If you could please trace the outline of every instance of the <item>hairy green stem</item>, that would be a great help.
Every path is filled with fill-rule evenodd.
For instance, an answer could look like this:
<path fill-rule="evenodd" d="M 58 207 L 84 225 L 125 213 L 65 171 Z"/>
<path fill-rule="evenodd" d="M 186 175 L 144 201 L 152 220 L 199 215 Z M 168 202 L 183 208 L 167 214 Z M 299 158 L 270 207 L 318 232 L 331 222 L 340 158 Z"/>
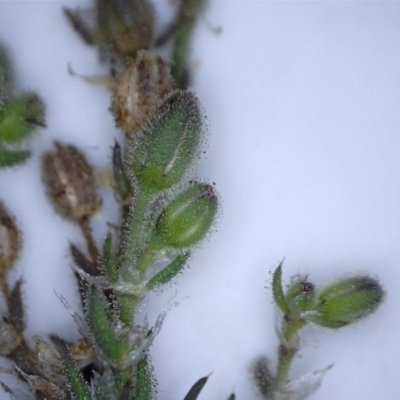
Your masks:
<path fill-rule="evenodd" d="M 190 81 L 187 63 L 187 56 L 192 34 L 196 21 L 198 15 L 204 5 L 204 0 L 181 0 L 181 4 L 176 19 L 177 30 L 173 54 L 173 62 L 171 70 L 171 73 L 175 81 L 177 87 L 181 89 L 186 89 Z"/>
<path fill-rule="evenodd" d="M 301 319 L 291 319 L 286 314 L 283 325 L 281 342 L 279 346 L 279 354 L 278 369 L 277 376 L 275 382 L 275 390 L 279 392 L 288 382 L 288 375 L 292 360 L 297 353 L 299 349 L 296 339 L 297 332 L 307 323 Z"/>
<path fill-rule="evenodd" d="M 143 231 L 146 225 L 145 220 L 150 201 L 154 193 L 155 192 L 142 190 L 137 192 L 135 203 L 127 223 L 123 247 L 121 252 L 122 260 L 122 265 L 120 271 L 121 278 L 125 281 L 132 282 L 132 273 L 137 267 L 137 258 L 143 246 Z"/>

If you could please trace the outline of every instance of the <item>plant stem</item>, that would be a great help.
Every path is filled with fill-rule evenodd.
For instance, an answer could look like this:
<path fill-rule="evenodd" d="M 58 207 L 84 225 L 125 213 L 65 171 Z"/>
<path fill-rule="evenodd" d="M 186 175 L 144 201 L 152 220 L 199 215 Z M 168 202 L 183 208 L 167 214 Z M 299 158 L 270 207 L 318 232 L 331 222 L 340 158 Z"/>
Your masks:
<path fill-rule="evenodd" d="M 171 70 L 171 73 L 175 81 L 177 87 L 181 89 L 186 89 L 190 80 L 187 62 L 187 56 L 190 42 L 197 17 L 199 13 L 204 5 L 204 0 L 181 0 L 180 8 L 177 13 L 175 25 L 177 27 L 176 36 L 173 53 L 173 62 Z"/>
<path fill-rule="evenodd" d="M 306 323 L 303 319 L 290 319 L 290 317 L 285 314 L 283 325 L 281 340 L 279 347 L 279 352 L 278 371 L 277 376 L 275 382 L 275 390 L 279 392 L 288 382 L 288 375 L 292 360 L 299 350 L 297 334 L 298 330 L 302 328 Z"/>
<path fill-rule="evenodd" d="M 125 281 L 132 282 L 132 272 L 136 269 L 137 265 L 136 261 L 142 246 L 143 246 L 143 235 L 146 225 L 146 213 L 148 209 L 150 201 L 153 195 L 152 191 L 137 191 L 135 204 L 131 210 L 123 236 L 123 242 L 121 251 L 122 261 L 120 272 L 121 278 Z"/>

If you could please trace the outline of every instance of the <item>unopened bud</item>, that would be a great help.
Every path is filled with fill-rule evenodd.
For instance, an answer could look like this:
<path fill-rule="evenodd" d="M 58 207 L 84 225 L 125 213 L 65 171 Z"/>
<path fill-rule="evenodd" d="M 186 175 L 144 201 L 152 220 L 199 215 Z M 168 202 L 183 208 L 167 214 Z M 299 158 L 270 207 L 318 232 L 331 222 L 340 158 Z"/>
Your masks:
<path fill-rule="evenodd" d="M 48 192 L 49 196 L 57 210 L 64 216 L 73 220 L 77 221 L 83 218 L 93 216 L 99 209 L 102 203 L 101 198 L 97 191 L 95 178 L 92 166 L 88 162 L 83 153 L 74 146 L 55 142 L 55 151 L 47 153 L 43 156 L 42 163 L 42 177 Z"/>
<path fill-rule="evenodd" d="M 20 247 L 20 234 L 16 225 L 14 217 L 12 216 L 2 203 L 0 203 L 0 276 L 4 279 L 5 275 L 13 265 L 18 255 Z"/>
<path fill-rule="evenodd" d="M 202 240 L 207 234 L 214 222 L 218 211 L 218 198 L 215 192 L 211 185 L 200 183 L 195 183 L 176 197 L 171 203 L 167 205 L 157 222 L 156 227 L 157 234 L 161 237 L 163 242 L 167 245 L 179 249 L 186 248 L 195 244 Z"/>
<path fill-rule="evenodd" d="M 204 121 L 198 100 L 191 92 L 175 91 L 164 100 L 135 140 L 133 146 L 131 164 L 138 184 L 148 189 L 157 191 L 169 188 L 176 184 L 183 178 L 190 168 L 199 157 L 204 135 Z"/>
<path fill-rule="evenodd" d="M 156 109 L 160 102 L 166 95 L 172 91 L 170 71 L 167 63 L 159 57 L 147 51 L 142 50 L 138 52 L 137 58 L 128 62 L 123 73 L 117 78 L 114 90 L 113 100 L 111 108 L 115 116 L 117 126 L 123 128 L 128 135 L 133 135 Z"/>
<path fill-rule="evenodd" d="M 113 53 L 122 58 L 135 56 L 136 52 L 141 49 L 149 48 L 153 40 L 154 28 L 154 9 L 148 0 L 137 0 L 133 1 L 119 0 L 96 0 L 97 21 L 98 27 L 105 46 Z"/>
<path fill-rule="evenodd" d="M 334 328 L 339 328 L 354 322 L 374 312 L 382 302 L 384 297 L 384 291 L 380 284 L 377 280 L 367 276 L 358 276 L 338 280 L 327 287 L 318 295 L 315 307 L 316 316 L 312 318 L 312 321 L 323 327 Z"/>
<path fill-rule="evenodd" d="M 40 98 L 35 94 L 29 93 L 16 97 L 4 102 L 2 106 L 0 103 L 0 140 L 9 143 L 14 143 L 23 139 L 35 129 L 40 126 L 45 126 L 45 122 L 44 118 L 45 108 L 44 104 Z"/>

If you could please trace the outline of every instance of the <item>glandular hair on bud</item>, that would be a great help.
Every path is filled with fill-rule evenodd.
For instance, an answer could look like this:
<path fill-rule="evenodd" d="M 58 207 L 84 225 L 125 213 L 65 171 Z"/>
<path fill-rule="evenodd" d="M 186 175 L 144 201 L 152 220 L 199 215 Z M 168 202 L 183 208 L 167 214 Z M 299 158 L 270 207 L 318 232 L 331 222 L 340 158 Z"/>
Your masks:
<path fill-rule="evenodd" d="M 166 245 L 179 249 L 189 247 L 194 245 L 203 239 L 209 231 L 215 220 L 219 206 L 218 197 L 215 191 L 211 185 L 202 183 L 195 183 L 179 194 L 176 197 L 171 203 L 167 205 L 158 219 L 156 226 L 156 231 L 159 236 Z"/>
<path fill-rule="evenodd" d="M 20 233 L 18 229 L 16 224 L 15 219 L 0 201 L 0 274 L 3 278 L 9 270 L 13 265 L 18 255 L 20 247 Z"/>
<path fill-rule="evenodd" d="M 93 216 L 101 207 L 102 201 L 97 191 L 95 177 L 93 169 L 82 152 L 72 145 L 62 144 L 56 141 L 55 144 L 55 151 L 44 154 L 42 161 L 42 178 L 50 198 L 57 211 L 62 215 L 73 220 L 78 221 L 84 218 Z"/>
<path fill-rule="evenodd" d="M 151 190 L 157 191 L 169 188 L 181 181 L 184 176 L 198 159 L 204 141 L 205 129 L 204 118 L 198 100 L 191 92 L 181 91 L 175 91 L 164 100 L 136 138 L 132 142 L 130 148 L 130 165 L 139 185 Z"/>
<path fill-rule="evenodd" d="M 141 50 L 133 60 L 127 62 L 125 69 L 116 79 L 113 93 L 113 97 L 111 109 L 115 117 L 116 125 L 124 129 L 127 135 L 130 136 L 136 133 L 142 125 L 157 108 L 160 102 L 168 93 L 172 92 L 171 78 L 169 65 L 160 57 L 153 55 L 150 51 Z"/>
<path fill-rule="evenodd" d="M 339 328 L 354 322 L 369 315 L 376 310 L 383 301 L 385 293 L 380 283 L 374 278 L 367 276 L 356 276 L 337 280 L 338 281 L 332 283 L 319 293 L 314 310 L 317 316 L 312 321 L 321 326 L 331 328 Z"/>
<path fill-rule="evenodd" d="M 297 276 L 291 283 L 287 291 L 286 295 L 286 299 L 289 308 L 291 312 L 295 314 L 309 311 L 312 307 L 314 302 L 315 296 L 315 286 L 312 282 L 308 281 L 307 277 Z"/>

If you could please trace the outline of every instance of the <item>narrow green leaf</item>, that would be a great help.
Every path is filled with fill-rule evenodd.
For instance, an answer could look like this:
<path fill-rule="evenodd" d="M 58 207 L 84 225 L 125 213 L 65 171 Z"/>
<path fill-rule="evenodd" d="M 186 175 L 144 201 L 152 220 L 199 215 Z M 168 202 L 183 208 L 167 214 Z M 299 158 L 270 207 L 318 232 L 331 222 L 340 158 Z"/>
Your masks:
<path fill-rule="evenodd" d="M 169 282 L 172 279 L 180 272 L 181 272 L 185 265 L 191 254 L 189 251 L 179 255 L 169 264 L 149 280 L 145 288 L 149 291 Z"/>
<path fill-rule="evenodd" d="M 116 141 L 113 148 L 112 160 L 113 166 L 113 170 L 114 178 L 116 186 L 116 190 L 118 194 L 122 200 L 126 200 L 132 197 L 133 192 L 132 187 L 128 178 L 126 175 L 121 153 L 121 148 L 118 142 Z"/>
<path fill-rule="evenodd" d="M 127 338 L 124 336 L 117 337 L 112 326 L 113 324 L 111 312 L 107 304 L 105 297 L 93 286 L 89 288 L 87 298 L 87 320 L 96 345 L 107 360 L 115 365 L 120 365 L 122 362 L 125 355 L 128 351 L 128 345 Z"/>
<path fill-rule="evenodd" d="M 115 255 L 112 246 L 112 238 L 111 233 L 108 233 L 105 239 L 103 247 L 103 261 L 107 276 L 112 283 L 117 282 L 119 277 L 117 263 Z"/>
<path fill-rule="evenodd" d="M 61 355 L 61 359 L 64 367 L 64 369 L 68 384 L 67 386 L 69 391 L 71 395 L 74 400 L 93 400 L 88 386 L 84 380 L 74 361 L 71 356 L 68 346 L 66 345 L 64 341 L 60 340 L 58 343 L 59 350 Z"/>
<path fill-rule="evenodd" d="M 198 380 L 191 388 L 188 393 L 185 397 L 184 400 L 195 400 L 197 399 L 208 380 L 209 376 L 207 376 Z"/>
<path fill-rule="evenodd" d="M 272 283 L 273 294 L 274 300 L 275 302 L 284 314 L 289 314 L 290 312 L 285 295 L 283 290 L 282 283 L 282 268 L 283 260 L 279 265 L 275 271 L 273 275 L 273 285 Z"/>
<path fill-rule="evenodd" d="M 155 400 L 155 381 L 152 368 L 149 357 L 147 356 L 139 361 L 136 368 L 136 377 L 135 392 L 133 398 L 136 400 Z"/>

